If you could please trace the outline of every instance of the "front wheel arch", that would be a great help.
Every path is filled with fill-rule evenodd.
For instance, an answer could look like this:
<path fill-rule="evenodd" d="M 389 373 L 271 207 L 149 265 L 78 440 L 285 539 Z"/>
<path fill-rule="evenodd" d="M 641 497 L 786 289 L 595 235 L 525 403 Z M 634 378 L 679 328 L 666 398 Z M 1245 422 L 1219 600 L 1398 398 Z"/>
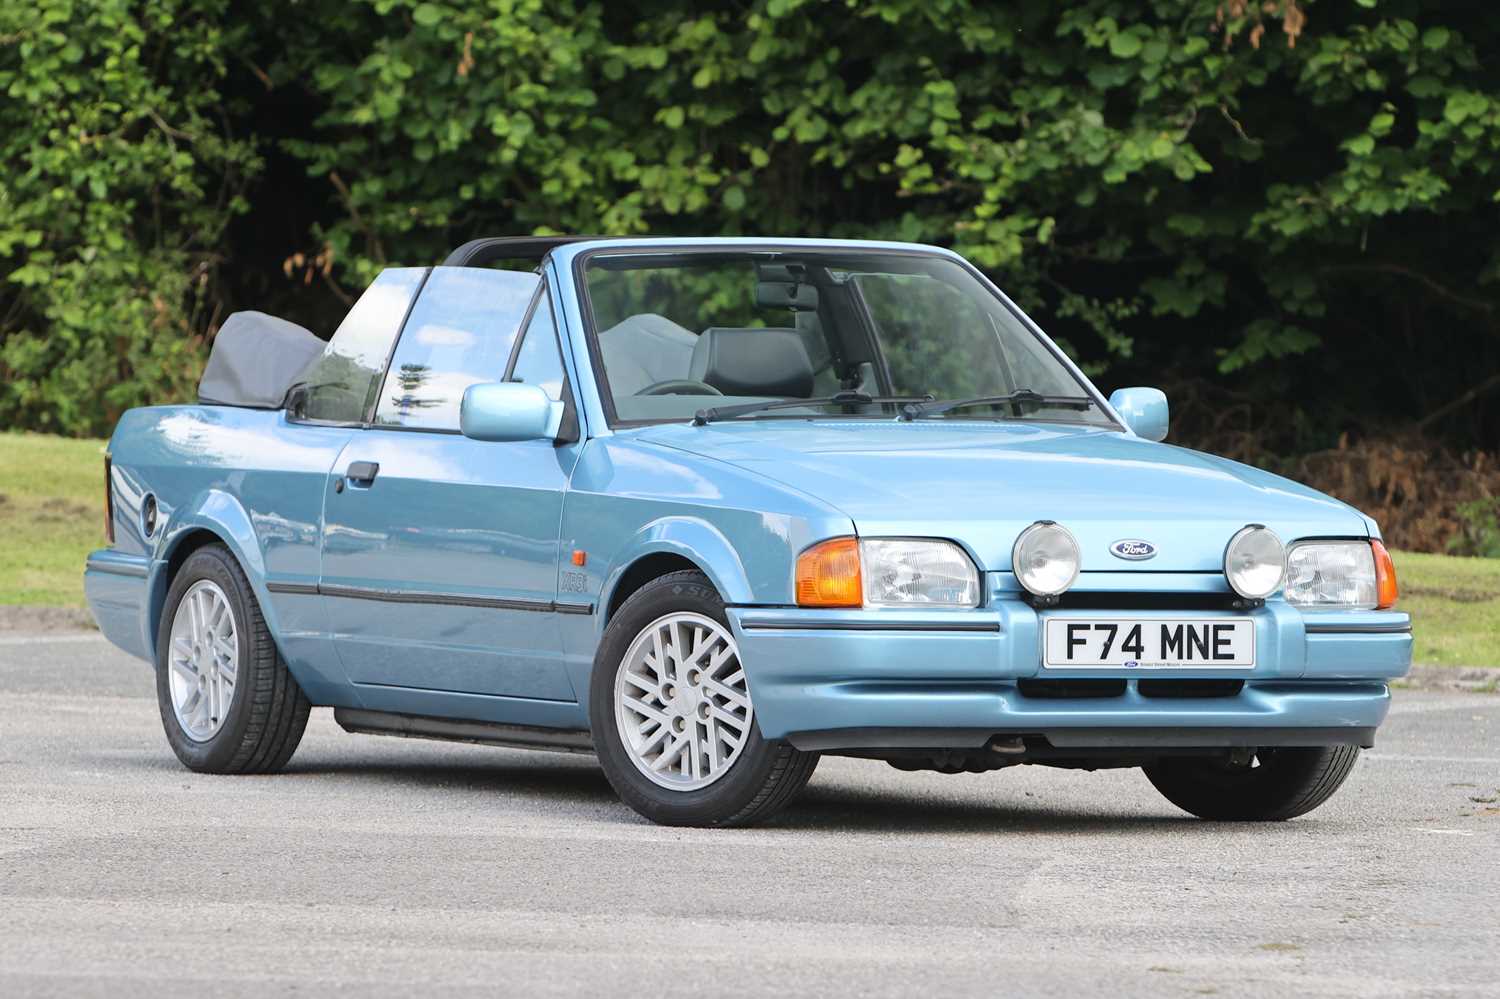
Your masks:
<path fill-rule="evenodd" d="M 679 790 L 647 778 L 634 757 L 647 746 L 628 748 L 617 717 L 617 692 L 632 689 L 618 686 L 621 671 L 631 667 L 633 645 L 664 618 L 684 612 L 710 619 L 732 645 L 733 638 L 722 595 L 702 572 L 687 569 L 651 580 L 623 605 L 596 652 L 589 683 L 589 718 L 597 755 L 609 781 L 623 800 L 644 817 L 665 825 L 736 826 L 761 822 L 786 806 L 806 784 L 818 762 L 818 753 L 800 751 L 783 740 L 764 740 L 755 721 L 748 686 L 739 693 L 745 712 L 741 740 L 724 772 L 704 785 L 693 780 Z M 669 685 L 700 687 L 698 694 L 721 687 L 692 677 L 699 670 L 701 645 L 693 639 L 694 656 L 685 660 L 666 642 L 658 643 L 657 660 L 675 664 L 657 672 L 665 699 L 647 712 L 662 726 L 693 717 L 701 706 L 691 692 L 678 697 L 665 689 Z M 658 734 L 642 729 L 649 745 L 655 743 Z M 735 664 L 719 662 L 715 669 L 732 670 Z M 714 726 L 709 725 L 707 738 L 713 739 Z"/>
<path fill-rule="evenodd" d="M 675 552 L 655 552 L 639 557 L 624 568 L 610 593 L 602 622 L 605 627 L 621 606 L 635 593 L 643 587 L 658 578 L 677 571 L 704 572 L 694 560 Z"/>

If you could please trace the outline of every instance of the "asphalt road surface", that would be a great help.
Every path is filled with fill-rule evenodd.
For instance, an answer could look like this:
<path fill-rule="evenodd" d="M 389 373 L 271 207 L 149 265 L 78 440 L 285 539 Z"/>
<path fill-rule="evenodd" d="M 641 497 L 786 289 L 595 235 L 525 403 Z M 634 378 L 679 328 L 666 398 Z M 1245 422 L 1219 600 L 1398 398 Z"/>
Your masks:
<path fill-rule="evenodd" d="M 592 759 L 345 734 L 318 710 L 287 773 L 270 777 L 201 777 L 179 767 L 162 737 L 149 669 L 90 635 L 37 639 L 0 635 L 0 995 L 171 996 L 373 993 L 728 997 L 765 994 L 962 995 L 1500 995 L 1500 695 L 1399 693 L 1393 715 L 1340 793 L 1307 818 L 1263 826 L 1204 824 L 1175 811 L 1135 770 L 1087 774 L 1028 767 L 985 775 L 904 774 L 874 761 L 825 760 L 801 801 L 774 826 L 742 831 L 674 830 L 650 826 L 616 801 Z"/>

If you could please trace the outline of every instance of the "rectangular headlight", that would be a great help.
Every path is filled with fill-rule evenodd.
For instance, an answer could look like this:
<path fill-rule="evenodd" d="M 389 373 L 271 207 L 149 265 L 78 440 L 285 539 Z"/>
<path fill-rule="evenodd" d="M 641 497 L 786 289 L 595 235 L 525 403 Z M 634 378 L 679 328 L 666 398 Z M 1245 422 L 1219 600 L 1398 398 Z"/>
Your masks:
<path fill-rule="evenodd" d="M 1317 608 L 1374 609 L 1379 603 L 1374 553 L 1369 541 L 1320 541 L 1295 544 L 1289 549 L 1284 597 L 1291 604 Z"/>
<path fill-rule="evenodd" d="M 961 548 L 949 541 L 918 539 L 861 539 L 860 545 L 865 606 L 975 607 L 979 602 L 979 576 L 977 568 Z"/>

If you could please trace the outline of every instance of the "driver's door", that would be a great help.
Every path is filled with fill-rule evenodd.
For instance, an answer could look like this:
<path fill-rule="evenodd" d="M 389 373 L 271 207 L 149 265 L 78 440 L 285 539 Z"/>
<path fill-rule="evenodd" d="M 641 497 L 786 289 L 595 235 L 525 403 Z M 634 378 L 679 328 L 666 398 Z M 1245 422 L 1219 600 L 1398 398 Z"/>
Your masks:
<path fill-rule="evenodd" d="M 550 302 L 536 274 L 440 266 L 429 277 L 398 341 L 375 411 L 374 425 L 354 435 L 335 464 L 326 512 L 320 585 L 340 657 L 370 708 L 489 716 L 473 696 L 571 702 L 577 699 L 562 663 L 555 597 L 562 498 L 576 456 L 574 447 L 543 440 L 506 443 L 474 441 L 459 433 L 459 403 L 468 384 L 503 380 L 523 325 L 560 368 Z M 545 387 L 557 397 L 563 389 L 561 375 Z M 445 699 L 416 697 L 418 691 L 456 695 Z"/>

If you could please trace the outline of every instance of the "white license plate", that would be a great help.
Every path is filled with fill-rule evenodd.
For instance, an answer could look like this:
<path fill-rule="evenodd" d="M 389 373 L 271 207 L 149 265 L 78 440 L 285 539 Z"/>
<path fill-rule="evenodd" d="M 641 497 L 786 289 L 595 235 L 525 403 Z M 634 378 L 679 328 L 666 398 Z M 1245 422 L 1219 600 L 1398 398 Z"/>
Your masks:
<path fill-rule="evenodd" d="M 1044 665 L 1048 668 L 1253 668 L 1255 661 L 1255 623 L 1249 618 L 1222 618 L 1187 620 L 1124 618 L 1093 619 L 1053 618 L 1045 621 Z"/>

